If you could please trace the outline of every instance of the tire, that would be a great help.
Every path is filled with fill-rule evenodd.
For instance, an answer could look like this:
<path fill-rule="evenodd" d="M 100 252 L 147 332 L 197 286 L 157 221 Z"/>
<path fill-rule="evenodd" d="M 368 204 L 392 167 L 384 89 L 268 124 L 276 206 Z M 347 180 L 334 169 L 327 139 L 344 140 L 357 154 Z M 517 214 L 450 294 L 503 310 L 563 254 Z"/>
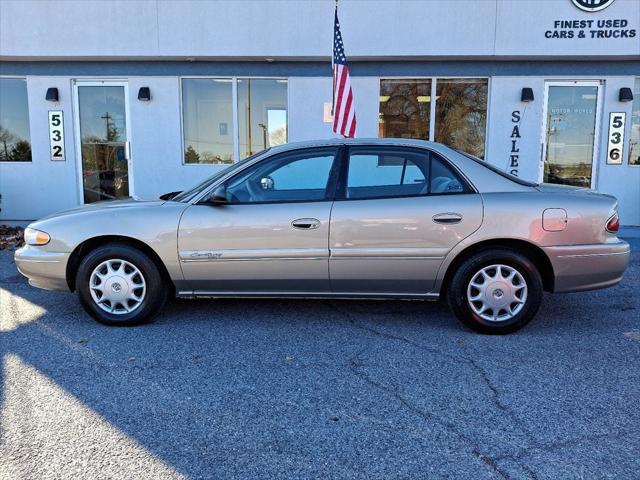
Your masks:
<path fill-rule="evenodd" d="M 494 248 L 480 251 L 464 261 L 456 270 L 449 285 L 447 299 L 450 307 L 455 315 L 463 324 L 480 333 L 489 334 L 505 334 L 517 331 L 530 322 L 536 314 L 541 304 L 543 293 L 543 286 L 540 273 L 530 259 L 515 251 L 505 248 Z"/>
<path fill-rule="evenodd" d="M 80 302 L 87 313 L 100 323 L 112 326 L 133 326 L 149 322 L 163 307 L 168 295 L 168 288 L 156 264 L 145 254 L 136 248 L 125 244 L 111 243 L 99 247 L 87 254 L 81 261 L 76 276 L 76 285 Z"/>

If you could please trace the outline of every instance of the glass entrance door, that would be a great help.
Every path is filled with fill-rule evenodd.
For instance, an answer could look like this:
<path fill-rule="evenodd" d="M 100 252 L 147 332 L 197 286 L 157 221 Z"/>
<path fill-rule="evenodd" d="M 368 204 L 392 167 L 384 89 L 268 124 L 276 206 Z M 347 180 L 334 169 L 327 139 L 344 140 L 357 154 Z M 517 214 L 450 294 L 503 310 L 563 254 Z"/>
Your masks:
<path fill-rule="evenodd" d="M 589 188 L 594 185 L 594 167 L 595 163 L 599 114 L 600 86 L 599 82 L 548 82 L 546 87 L 545 123 L 543 133 L 543 162 L 540 180 L 546 183 L 564 184 Z"/>
<path fill-rule="evenodd" d="M 79 151 L 81 159 L 81 197 L 84 203 L 90 203 L 102 200 L 111 200 L 127 197 L 132 193 L 129 172 L 129 147 L 127 127 L 127 84 L 120 82 L 77 82 L 76 87 L 76 123 L 79 134 Z"/>

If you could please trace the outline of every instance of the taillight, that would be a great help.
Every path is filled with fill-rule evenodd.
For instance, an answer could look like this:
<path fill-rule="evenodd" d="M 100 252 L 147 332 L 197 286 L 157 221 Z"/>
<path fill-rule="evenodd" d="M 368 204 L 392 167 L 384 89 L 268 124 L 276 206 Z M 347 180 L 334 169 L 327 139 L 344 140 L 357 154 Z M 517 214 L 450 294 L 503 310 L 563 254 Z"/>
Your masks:
<path fill-rule="evenodd" d="M 606 227 L 605 227 L 608 232 L 613 233 L 617 233 L 619 230 L 620 225 L 619 218 L 618 214 L 616 212 L 607 222 Z"/>

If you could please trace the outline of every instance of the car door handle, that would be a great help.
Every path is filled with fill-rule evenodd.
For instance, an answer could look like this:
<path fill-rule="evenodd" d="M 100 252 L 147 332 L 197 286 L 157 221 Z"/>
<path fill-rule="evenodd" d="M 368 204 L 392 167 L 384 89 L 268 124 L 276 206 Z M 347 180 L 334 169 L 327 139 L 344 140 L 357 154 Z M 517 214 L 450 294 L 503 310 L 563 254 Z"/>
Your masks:
<path fill-rule="evenodd" d="M 440 213 L 433 216 L 432 219 L 435 223 L 446 224 L 452 224 L 461 223 L 463 216 L 457 213 Z"/>
<path fill-rule="evenodd" d="M 291 224 L 294 228 L 299 229 L 318 229 L 321 223 L 318 219 L 312 218 L 301 218 L 299 219 L 293 220 Z"/>

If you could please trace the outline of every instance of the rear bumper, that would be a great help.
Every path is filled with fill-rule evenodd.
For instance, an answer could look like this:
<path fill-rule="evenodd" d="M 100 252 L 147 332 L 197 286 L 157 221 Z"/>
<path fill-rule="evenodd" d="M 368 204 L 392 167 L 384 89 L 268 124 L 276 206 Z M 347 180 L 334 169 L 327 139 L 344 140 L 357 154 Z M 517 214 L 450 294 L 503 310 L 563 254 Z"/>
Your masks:
<path fill-rule="evenodd" d="M 49 290 L 59 290 L 68 291 L 69 289 L 66 279 L 66 267 L 70 253 L 54 252 L 48 252 L 36 247 L 28 246 L 28 245 L 16 250 L 14 257 L 17 269 L 23 275 L 28 278 L 29 282 L 32 286 Z"/>
<path fill-rule="evenodd" d="M 555 280 L 554 285 L 554 293 L 573 292 L 606 288 L 619 283 L 628 265 L 630 257 L 630 248 L 628 243 L 618 239 L 616 243 L 543 247 L 553 267 Z"/>

